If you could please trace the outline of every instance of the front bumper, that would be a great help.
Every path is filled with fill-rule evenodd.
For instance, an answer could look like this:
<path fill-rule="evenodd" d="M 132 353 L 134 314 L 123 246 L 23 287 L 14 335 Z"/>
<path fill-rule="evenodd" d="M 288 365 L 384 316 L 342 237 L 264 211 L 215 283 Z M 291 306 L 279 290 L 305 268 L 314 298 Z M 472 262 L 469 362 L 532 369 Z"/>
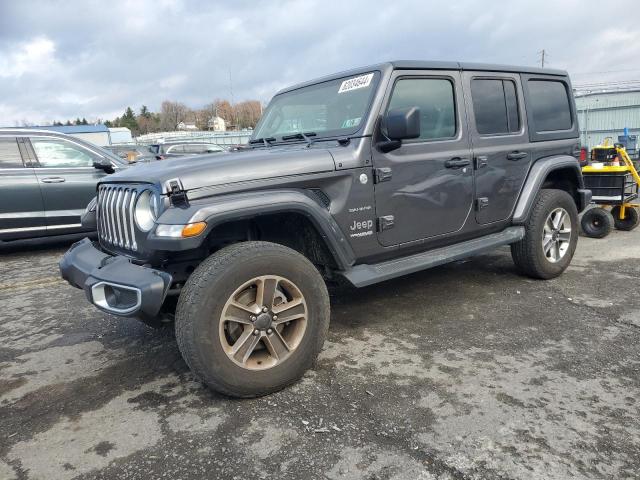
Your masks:
<path fill-rule="evenodd" d="M 101 310 L 111 314 L 128 317 L 155 318 L 160 310 L 172 281 L 172 276 L 165 272 L 133 264 L 126 257 L 109 255 L 97 249 L 89 239 L 86 238 L 74 244 L 64 255 L 58 264 L 63 279 L 73 286 L 84 290 L 88 300 Z"/>

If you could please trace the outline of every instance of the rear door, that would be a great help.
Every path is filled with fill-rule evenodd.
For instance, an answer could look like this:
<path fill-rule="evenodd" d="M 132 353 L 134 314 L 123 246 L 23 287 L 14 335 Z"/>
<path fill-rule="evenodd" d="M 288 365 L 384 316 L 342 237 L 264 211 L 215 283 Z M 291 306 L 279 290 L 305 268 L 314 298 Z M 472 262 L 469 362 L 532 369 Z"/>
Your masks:
<path fill-rule="evenodd" d="M 92 164 L 100 159 L 97 155 L 77 143 L 62 138 L 44 137 L 30 137 L 31 145 L 35 154 L 36 164 L 35 172 L 42 192 L 47 220 L 47 232 L 52 233 L 69 233 L 82 230 L 80 222 L 81 215 L 88 204 L 96 194 L 96 183 L 107 174 L 102 170 L 95 168 Z"/>
<path fill-rule="evenodd" d="M 463 73 L 465 88 L 471 94 L 466 96 L 475 172 L 475 216 L 478 224 L 488 224 L 504 220 L 510 216 L 529 169 L 531 158 L 531 153 L 524 111 L 524 103 L 519 74 L 468 71 Z"/>
<path fill-rule="evenodd" d="M 384 103 L 382 115 L 391 109 L 411 107 L 419 107 L 421 115 L 421 136 L 416 139 L 403 141 L 401 147 L 388 153 L 373 148 L 373 165 L 376 173 L 375 198 L 379 227 L 378 239 L 382 245 L 388 246 L 455 233 L 463 227 L 471 210 L 473 190 L 473 177 L 460 73 L 460 71 L 395 71 L 390 82 L 391 88 Z"/>
<path fill-rule="evenodd" d="M 0 136 L 0 239 L 5 240 L 42 235 L 46 233 L 46 221 L 43 200 L 37 178 L 26 156 L 24 162 L 21 151 L 24 151 L 22 138 Z"/>

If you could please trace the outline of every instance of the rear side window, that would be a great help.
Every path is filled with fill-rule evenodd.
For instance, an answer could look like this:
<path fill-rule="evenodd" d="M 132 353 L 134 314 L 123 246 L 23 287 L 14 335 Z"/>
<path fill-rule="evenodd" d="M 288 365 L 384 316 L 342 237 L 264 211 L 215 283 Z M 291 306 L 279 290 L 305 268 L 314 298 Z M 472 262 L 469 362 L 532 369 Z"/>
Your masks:
<path fill-rule="evenodd" d="M 11 137 L 9 138 L 0 138 L 0 169 L 7 168 L 20 168 L 24 167 L 16 138 Z"/>
<path fill-rule="evenodd" d="M 513 133 L 520 131 L 520 121 L 517 100 L 515 83 L 511 80 L 491 79 L 474 79 L 471 83 L 471 89 L 477 133 L 484 135 Z"/>
<path fill-rule="evenodd" d="M 92 167 L 95 159 L 84 149 L 70 142 L 63 140 L 43 138 L 31 138 L 31 143 L 36 154 L 40 166 L 46 168 L 75 168 Z"/>
<path fill-rule="evenodd" d="M 401 79 L 396 82 L 388 109 L 406 108 L 416 106 L 420 108 L 421 118 L 421 131 L 420 140 L 429 140 L 449 138 L 454 137 L 456 133 L 456 123 L 455 100 L 453 83 L 446 79 L 431 78 L 433 79 L 419 78 L 421 79 Z"/>
<path fill-rule="evenodd" d="M 563 130 L 568 130 L 572 128 L 571 109 L 567 89 L 564 83 L 559 81 L 545 80 L 532 80 L 528 81 L 529 96 L 532 112 L 533 119 L 535 124 L 536 132 L 545 132 Z"/>

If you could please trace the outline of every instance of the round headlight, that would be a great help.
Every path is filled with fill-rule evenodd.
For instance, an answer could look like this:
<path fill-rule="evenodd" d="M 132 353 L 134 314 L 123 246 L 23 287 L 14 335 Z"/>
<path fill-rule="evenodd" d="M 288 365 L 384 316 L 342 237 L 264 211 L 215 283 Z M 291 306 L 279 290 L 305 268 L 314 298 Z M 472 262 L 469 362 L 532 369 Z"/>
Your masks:
<path fill-rule="evenodd" d="M 87 206 L 85 210 L 85 214 L 91 212 L 95 211 L 97 206 L 97 197 L 93 197 L 89 204 Z"/>
<path fill-rule="evenodd" d="M 146 232 L 152 229 L 158 216 L 159 210 L 158 200 L 155 194 L 149 190 L 145 190 L 138 198 L 135 208 L 135 220 L 139 229 Z"/>

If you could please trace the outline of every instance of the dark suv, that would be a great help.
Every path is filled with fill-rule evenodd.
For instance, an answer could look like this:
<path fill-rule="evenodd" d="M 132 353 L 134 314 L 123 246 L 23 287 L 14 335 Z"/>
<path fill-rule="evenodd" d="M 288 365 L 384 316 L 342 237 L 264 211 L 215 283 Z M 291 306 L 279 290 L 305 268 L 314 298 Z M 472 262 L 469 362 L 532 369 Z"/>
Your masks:
<path fill-rule="evenodd" d="M 81 225 L 81 216 L 90 201 L 95 195 L 96 185 L 105 175 L 126 167 L 126 163 L 116 156 L 97 146 L 71 136 L 44 130 L 26 129 L 0 129 L 0 242 L 20 239 L 86 232 L 96 228 Z"/>
<path fill-rule="evenodd" d="M 345 280 L 358 288 L 510 244 L 515 265 L 527 276 L 544 279 L 559 276 L 570 264 L 578 239 L 578 214 L 590 201 L 590 192 L 584 189 L 579 162 L 578 125 L 569 77 L 562 71 L 460 63 L 399 61 L 352 70 L 284 89 L 272 99 L 257 127 L 247 150 L 138 167 L 104 179 L 98 186 L 96 207 L 85 221 L 98 223 L 99 242 L 84 240 L 74 245 L 60 262 L 62 275 L 71 285 L 84 289 L 89 300 L 103 311 L 156 324 L 175 315 L 176 340 L 189 367 L 209 386 L 228 395 L 248 397 L 275 391 L 298 379 L 314 362 L 323 345 L 330 318 L 326 281 Z"/>

